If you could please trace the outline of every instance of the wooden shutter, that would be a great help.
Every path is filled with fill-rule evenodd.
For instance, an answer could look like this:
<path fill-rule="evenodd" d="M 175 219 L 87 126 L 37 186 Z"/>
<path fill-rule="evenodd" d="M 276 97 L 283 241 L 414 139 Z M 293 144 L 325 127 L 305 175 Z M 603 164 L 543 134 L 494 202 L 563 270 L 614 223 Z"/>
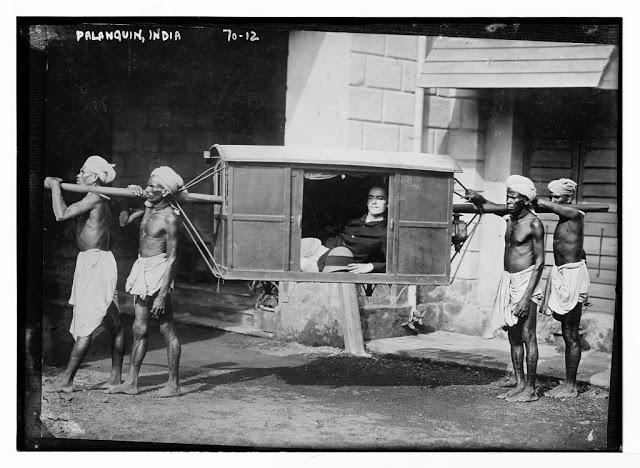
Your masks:
<path fill-rule="evenodd" d="M 448 279 L 450 267 L 449 259 L 450 245 L 450 234 L 452 206 L 452 181 L 451 174 L 433 172 L 417 175 L 400 173 L 393 176 L 393 182 L 390 219 L 392 223 L 389 244 L 391 253 L 390 260 L 392 271 L 386 272 L 401 275 L 417 275 L 426 276 L 444 281 Z"/>
<path fill-rule="evenodd" d="M 527 99 L 520 104 L 528 110 L 525 116 L 528 133 L 528 163 L 525 172 L 535 183 L 539 196 L 545 197 L 549 194 L 547 183 L 551 180 L 566 176 L 578 182 L 577 201 L 609 204 L 609 213 L 587 213 L 585 219 L 584 245 L 591 282 L 589 294 L 591 306 L 587 311 L 613 315 L 615 304 L 615 291 L 617 279 L 617 246 L 617 93 L 609 91 L 585 90 L 550 90 L 546 92 L 529 93 Z M 557 223 L 557 216 L 550 214 L 541 214 L 546 233 L 546 265 L 553 265 L 553 232 Z M 548 277 L 548 267 L 542 277 Z"/>
<path fill-rule="evenodd" d="M 228 183 L 228 208 L 226 220 L 226 256 L 224 266 L 237 272 L 266 271 L 285 271 L 290 269 L 291 245 L 291 167 L 270 167 L 251 165 L 238 165 L 230 168 Z"/>

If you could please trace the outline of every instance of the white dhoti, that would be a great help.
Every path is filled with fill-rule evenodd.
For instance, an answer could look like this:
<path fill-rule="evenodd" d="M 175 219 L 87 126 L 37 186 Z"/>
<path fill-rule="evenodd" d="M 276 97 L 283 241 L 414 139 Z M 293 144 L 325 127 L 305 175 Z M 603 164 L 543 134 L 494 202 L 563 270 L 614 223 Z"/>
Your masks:
<path fill-rule="evenodd" d="M 590 284 L 589 274 L 586 265 L 586 261 L 580 261 L 551 267 L 544 294 L 544 299 L 539 308 L 539 312 L 549 315 L 555 313 L 559 315 L 564 315 L 574 309 L 577 304 L 586 301 Z"/>
<path fill-rule="evenodd" d="M 530 281 L 535 265 L 532 265 L 526 269 L 515 273 L 503 271 L 498 288 L 496 297 L 493 308 L 491 320 L 491 331 L 498 330 L 506 326 L 510 327 L 514 325 L 518 322 L 518 317 L 513 314 L 513 310 L 516 304 L 522 299 Z M 538 284 L 532 295 L 531 300 L 538 304 L 540 303 L 543 297 L 543 293 L 539 284 Z"/>
<path fill-rule="evenodd" d="M 306 272 L 319 272 L 319 270 L 317 262 L 322 255 L 329 250 L 327 247 L 323 246 L 320 239 L 314 238 L 301 238 L 300 265 L 301 271 Z"/>
<path fill-rule="evenodd" d="M 117 279 L 117 268 L 115 258 L 111 252 L 97 249 L 91 249 L 78 254 L 76 264 L 72 289 L 69 303 L 74 306 L 73 311 L 73 317 L 69 331 L 75 339 L 91 335 L 101 323 L 112 301 L 117 305 L 116 287 Z"/>
<path fill-rule="evenodd" d="M 163 279 L 167 269 L 167 256 L 165 252 L 151 257 L 139 257 L 134 264 L 127 280 L 125 289 L 129 293 L 133 295 L 139 296 L 143 299 L 148 296 L 152 296 L 159 290 L 162 285 Z M 170 286 L 170 290 L 173 289 L 173 281 Z"/>

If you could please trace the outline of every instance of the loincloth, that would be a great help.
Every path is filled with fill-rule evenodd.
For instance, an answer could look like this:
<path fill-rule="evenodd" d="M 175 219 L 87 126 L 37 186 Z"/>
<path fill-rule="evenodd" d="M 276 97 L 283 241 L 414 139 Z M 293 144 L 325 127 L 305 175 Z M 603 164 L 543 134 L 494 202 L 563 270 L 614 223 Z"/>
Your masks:
<path fill-rule="evenodd" d="M 151 257 L 139 257 L 133 265 L 129 276 L 126 282 L 125 290 L 132 295 L 138 296 L 143 299 L 148 296 L 152 296 L 159 290 L 162 285 L 163 279 L 167 269 L 167 256 L 165 252 Z M 169 287 L 173 290 L 173 281 Z"/>
<path fill-rule="evenodd" d="M 518 322 L 518 317 L 513 314 L 513 310 L 516 304 L 523 298 L 536 265 L 532 265 L 526 269 L 515 273 L 503 271 L 500 280 L 493 308 L 491 319 L 491 330 L 498 330 L 505 327 L 510 327 L 514 325 Z M 543 297 L 543 293 L 538 283 L 530 300 L 539 304 Z"/>
<path fill-rule="evenodd" d="M 579 262 L 568 263 L 563 265 L 551 267 L 544 293 L 544 299 L 539 308 L 539 312 L 548 315 L 556 314 L 563 315 L 574 309 L 577 304 L 586 301 L 590 284 L 589 274 L 586 266 L 586 262 L 583 260 Z"/>
<path fill-rule="evenodd" d="M 91 249 L 78 254 L 76 264 L 72 289 L 69 303 L 74 306 L 73 311 L 73 317 L 69 331 L 75 339 L 91 335 L 101 323 L 108 309 L 112 302 L 117 305 L 116 287 L 117 279 L 117 268 L 115 258 L 111 252 L 97 249 Z"/>

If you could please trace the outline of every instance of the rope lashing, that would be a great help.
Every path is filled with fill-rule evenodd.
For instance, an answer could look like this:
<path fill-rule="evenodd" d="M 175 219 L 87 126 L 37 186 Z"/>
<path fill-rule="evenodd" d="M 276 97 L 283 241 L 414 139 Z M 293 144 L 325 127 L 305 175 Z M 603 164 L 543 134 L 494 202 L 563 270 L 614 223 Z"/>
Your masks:
<path fill-rule="evenodd" d="M 180 213 L 182 223 L 187 233 L 207 267 L 213 276 L 219 280 L 223 277 L 221 269 L 214 259 L 213 254 L 200 235 L 187 214 L 177 200 L 173 200 L 170 205 Z M 224 165 L 219 162 L 214 167 L 210 167 L 184 185 L 185 190 L 195 185 L 225 169 Z"/>
<path fill-rule="evenodd" d="M 460 259 L 453 276 L 449 284 L 450 286 L 456 278 L 456 277 L 470 244 L 470 241 L 473 237 L 480 223 L 482 218 L 482 214 L 476 214 L 470 221 L 470 225 L 475 218 L 479 216 L 478 221 L 474 225 L 470 234 L 465 241 L 466 245 Z M 450 261 L 453 262 L 458 252 L 455 252 Z"/>
<path fill-rule="evenodd" d="M 219 162 L 213 167 L 208 168 L 200 174 L 184 185 L 184 189 L 187 189 L 208 178 L 209 177 L 214 175 L 224 169 L 224 166 Z"/>
<path fill-rule="evenodd" d="M 457 182 L 465 191 L 469 190 L 455 177 L 453 178 L 455 182 Z"/>
<path fill-rule="evenodd" d="M 184 210 L 178 201 L 173 201 L 172 206 L 178 210 L 188 235 L 212 274 L 217 278 L 222 278 L 222 273 L 220 268 L 215 261 L 211 252 Z"/>

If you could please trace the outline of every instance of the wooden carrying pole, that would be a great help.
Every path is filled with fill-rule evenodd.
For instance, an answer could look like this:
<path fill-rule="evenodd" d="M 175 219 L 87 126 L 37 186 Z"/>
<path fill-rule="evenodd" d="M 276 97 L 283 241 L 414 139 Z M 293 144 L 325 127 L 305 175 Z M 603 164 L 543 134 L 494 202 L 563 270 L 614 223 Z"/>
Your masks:
<path fill-rule="evenodd" d="M 462 214 L 471 213 L 490 213 L 494 214 L 501 213 L 507 214 L 508 212 L 506 204 L 497 205 L 493 207 L 481 210 L 471 203 L 453 204 L 453 212 Z M 605 204 L 600 204 L 583 203 L 577 204 L 566 205 L 572 207 L 584 212 L 606 212 L 609 210 L 609 206 Z M 551 211 L 542 207 L 536 208 L 536 212 L 543 213 L 550 213 Z"/>
<path fill-rule="evenodd" d="M 101 194 L 108 196 L 126 198 L 141 198 L 125 188 L 82 185 L 66 183 L 60 183 L 62 190 L 78 193 L 86 193 L 91 192 Z M 176 196 L 177 201 L 187 203 L 212 204 L 222 204 L 224 199 L 220 196 L 206 194 L 183 192 L 179 192 Z"/>

